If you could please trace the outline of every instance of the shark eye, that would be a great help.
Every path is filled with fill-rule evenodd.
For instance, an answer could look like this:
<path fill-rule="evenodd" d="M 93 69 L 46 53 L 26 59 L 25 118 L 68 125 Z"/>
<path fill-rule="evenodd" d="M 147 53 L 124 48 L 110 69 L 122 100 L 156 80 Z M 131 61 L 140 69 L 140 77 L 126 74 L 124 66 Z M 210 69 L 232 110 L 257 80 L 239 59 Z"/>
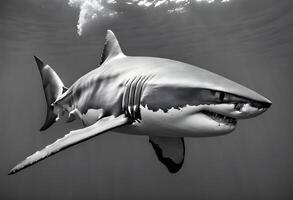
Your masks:
<path fill-rule="evenodd" d="M 220 101 L 224 101 L 225 97 L 225 93 L 224 92 L 220 92 L 220 93 L 219 97 Z"/>
<path fill-rule="evenodd" d="M 225 96 L 226 96 L 225 92 L 218 91 L 214 91 L 214 95 L 216 99 L 221 101 L 221 102 L 225 100 Z"/>

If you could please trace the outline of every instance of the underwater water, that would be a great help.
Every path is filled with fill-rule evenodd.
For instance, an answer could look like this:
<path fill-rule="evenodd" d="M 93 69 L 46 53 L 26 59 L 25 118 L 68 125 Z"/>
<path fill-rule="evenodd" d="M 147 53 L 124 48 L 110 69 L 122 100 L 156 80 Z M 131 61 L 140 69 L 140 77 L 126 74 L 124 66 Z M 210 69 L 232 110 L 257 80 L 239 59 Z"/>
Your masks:
<path fill-rule="evenodd" d="M 292 126 L 293 72 L 293 2 L 289 0 L 276 1 L 270 0 L 232 0 L 226 3 L 202 3 L 187 5 L 185 12 L 171 13 L 162 8 L 157 9 L 116 5 L 119 14 L 109 17 L 105 16 L 89 22 L 83 29 L 82 36 L 78 35 L 76 25 L 79 18 L 79 9 L 68 5 L 67 1 L 29 0 L 23 1 L 9 0 L 0 2 L 0 111 L 0 159 L 0 199 L 134 199 L 258 199 L 293 199 L 293 144 Z M 149 142 L 147 137 L 120 134 L 109 132 L 70 148 L 12 176 L 6 175 L 14 165 L 29 155 L 67 134 L 70 130 L 82 127 L 79 121 L 67 124 L 62 120 L 43 133 L 38 131 L 45 119 L 46 106 L 41 81 L 33 55 L 37 55 L 49 64 L 60 76 L 65 84 L 69 86 L 82 75 L 93 69 L 98 65 L 107 29 L 111 29 L 116 35 L 125 54 L 130 55 L 163 57 L 181 61 L 198 66 L 224 76 L 258 92 L 272 101 L 273 105 L 267 112 L 256 118 L 240 121 L 235 131 L 230 134 L 218 137 L 185 139 L 186 153 L 184 164 L 181 170 L 175 174 L 170 174 L 158 160 Z"/>

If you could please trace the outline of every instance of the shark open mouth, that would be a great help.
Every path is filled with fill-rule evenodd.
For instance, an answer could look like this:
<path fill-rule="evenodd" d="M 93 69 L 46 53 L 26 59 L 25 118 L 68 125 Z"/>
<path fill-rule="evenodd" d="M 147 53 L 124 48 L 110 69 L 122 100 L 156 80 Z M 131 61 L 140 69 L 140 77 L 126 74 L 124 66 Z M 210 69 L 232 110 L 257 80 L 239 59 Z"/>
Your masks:
<path fill-rule="evenodd" d="M 227 125 L 234 125 L 232 126 L 236 125 L 237 121 L 235 118 L 229 117 L 224 115 L 209 111 L 205 110 L 201 111 L 201 113 L 202 113 L 209 117 L 213 120 L 219 123 L 223 123 Z"/>

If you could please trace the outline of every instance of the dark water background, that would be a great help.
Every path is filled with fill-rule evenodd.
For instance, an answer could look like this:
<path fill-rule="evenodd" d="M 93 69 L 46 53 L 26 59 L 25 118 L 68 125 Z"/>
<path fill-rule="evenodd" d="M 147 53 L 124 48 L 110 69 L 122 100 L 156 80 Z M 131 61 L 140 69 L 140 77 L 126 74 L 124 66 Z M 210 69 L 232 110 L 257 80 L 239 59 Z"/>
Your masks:
<path fill-rule="evenodd" d="M 23 1 L 9 0 L 0 2 L 0 128 L 0 199 L 164 199 L 234 199 L 293 199 L 293 137 L 292 133 L 293 37 L 293 0 L 234 0 L 224 6 L 203 4 L 191 7 L 186 13 L 169 15 L 158 10 L 130 9 L 115 18 L 106 18 L 89 26 L 82 37 L 77 36 L 75 26 L 78 19 L 78 10 L 68 7 L 67 1 L 31 0 Z M 73 147 L 13 176 L 6 175 L 10 168 L 30 154 L 61 137 L 70 130 L 81 127 L 81 123 L 66 124 L 59 122 L 42 134 L 38 131 L 45 117 L 45 103 L 39 74 L 32 56 L 37 55 L 49 63 L 57 72 L 68 86 L 82 75 L 95 67 L 103 47 L 105 33 L 106 29 L 112 29 L 116 34 L 126 54 L 164 57 L 190 63 L 218 73 L 259 92 L 271 100 L 274 104 L 269 111 L 256 118 L 240 122 L 237 129 L 232 134 L 219 137 L 186 139 L 186 158 L 182 170 L 176 174 L 169 174 L 163 165 L 159 163 L 146 137 L 124 135 L 110 132 Z"/>

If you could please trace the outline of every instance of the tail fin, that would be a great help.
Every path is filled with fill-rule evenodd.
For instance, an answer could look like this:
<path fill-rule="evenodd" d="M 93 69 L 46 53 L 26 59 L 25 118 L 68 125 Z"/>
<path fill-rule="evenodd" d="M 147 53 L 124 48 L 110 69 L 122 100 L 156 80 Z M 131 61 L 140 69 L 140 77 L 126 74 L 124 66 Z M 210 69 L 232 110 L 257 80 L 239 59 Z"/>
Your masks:
<path fill-rule="evenodd" d="M 45 123 L 43 125 L 40 130 L 41 131 L 45 130 L 51 126 L 56 120 L 57 116 L 53 111 L 54 107 L 50 105 L 55 102 L 59 95 L 61 95 L 65 88 L 61 80 L 55 71 L 48 65 L 43 63 L 38 57 L 34 56 L 35 59 L 42 79 L 42 82 L 45 95 L 47 104 L 47 114 Z"/>

